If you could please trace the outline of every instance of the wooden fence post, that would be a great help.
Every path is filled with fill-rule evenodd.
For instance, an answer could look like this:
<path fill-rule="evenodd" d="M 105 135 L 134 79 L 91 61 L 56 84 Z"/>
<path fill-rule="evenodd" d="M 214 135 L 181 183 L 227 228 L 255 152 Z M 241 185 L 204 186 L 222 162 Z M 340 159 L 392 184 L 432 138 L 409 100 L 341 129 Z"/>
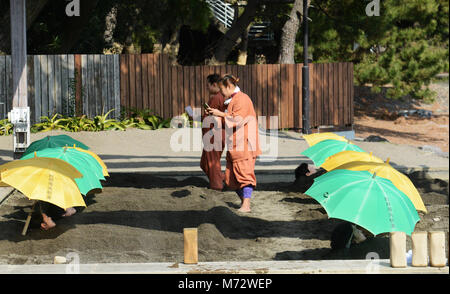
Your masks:
<path fill-rule="evenodd" d="M 403 232 L 391 232 L 390 235 L 390 258 L 391 266 L 395 268 L 400 268 L 405 267 L 407 266 L 406 257 L 406 234 Z"/>
<path fill-rule="evenodd" d="M 428 264 L 428 251 L 427 247 L 428 240 L 428 236 L 427 232 L 413 232 L 411 236 L 412 240 L 412 266 L 417 267 L 426 267 Z"/>
<path fill-rule="evenodd" d="M 194 264 L 198 263 L 198 229 L 196 228 L 184 228 L 184 263 L 187 264 Z"/>

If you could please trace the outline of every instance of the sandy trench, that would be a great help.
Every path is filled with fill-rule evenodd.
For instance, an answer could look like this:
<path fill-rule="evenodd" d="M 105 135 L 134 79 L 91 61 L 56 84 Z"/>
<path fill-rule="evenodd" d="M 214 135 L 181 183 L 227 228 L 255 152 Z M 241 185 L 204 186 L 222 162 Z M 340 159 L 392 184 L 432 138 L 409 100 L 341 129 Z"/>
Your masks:
<path fill-rule="evenodd" d="M 256 189 L 252 202 L 252 211 L 249 215 L 238 212 L 239 200 L 233 191 L 214 191 L 207 188 L 207 181 L 194 177 L 179 181 L 174 179 L 134 174 L 112 174 L 104 184 L 103 192 L 86 197 L 87 207 L 72 217 L 56 219 L 57 227 L 49 231 L 43 231 L 39 228 L 40 220 L 39 214 L 34 214 L 27 236 L 20 236 L 27 214 L 23 210 L 32 203 L 17 191 L 5 200 L 0 207 L 0 264 L 35 264 L 52 263 L 55 255 L 64 256 L 70 253 L 78 253 L 80 263 L 183 262 L 183 228 L 197 227 L 199 235 L 199 261 L 252 261 L 285 260 L 349 259 L 364 259 L 368 253 L 375 252 L 382 258 L 389 258 L 389 238 L 384 234 L 353 246 L 348 250 L 332 251 L 330 247 L 330 237 L 333 230 L 342 221 L 328 218 L 322 207 L 309 196 L 296 192 L 297 188 L 284 183 L 261 184 Z M 416 231 L 449 230 L 448 181 L 433 179 L 413 179 L 428 209 L 428 215 L 420 214 L 421 220 L 416 226 Z M 411 249 L 411 241 L 407 237 L 407 249 Z"/>

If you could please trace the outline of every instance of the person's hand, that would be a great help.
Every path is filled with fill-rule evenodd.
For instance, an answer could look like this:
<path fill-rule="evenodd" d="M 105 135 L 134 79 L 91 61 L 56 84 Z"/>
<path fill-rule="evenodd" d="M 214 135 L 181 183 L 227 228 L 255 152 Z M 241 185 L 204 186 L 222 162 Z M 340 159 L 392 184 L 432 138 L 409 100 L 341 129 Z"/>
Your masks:
<path fill-rule="evenodd" d="M 212 108 L 208 108 L 207 110 L 209 114 L 216 116 L 221 117 L 223 116 L 223 112 L 220 111 L 220 110 Z"/>

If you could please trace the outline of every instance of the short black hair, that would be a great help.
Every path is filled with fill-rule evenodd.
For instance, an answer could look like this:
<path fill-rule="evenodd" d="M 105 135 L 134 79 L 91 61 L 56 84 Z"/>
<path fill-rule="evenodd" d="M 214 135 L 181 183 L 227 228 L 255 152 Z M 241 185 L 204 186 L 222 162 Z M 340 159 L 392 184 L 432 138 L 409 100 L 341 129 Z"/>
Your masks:
<path fill-rule="evenodd" d="M 207 76 L 207 80 L 209 84 L 217 83 L 221 78 L 219 74 L 215 73 Z"/>
<path fill-rule="evenodd" d="M 308 164 L 304 162 L 298 166 L 295 170 L 295 177 L 296 179 L 302 176 L 307 176 L 305 175 L 309 172 L 308 165 Z"/>

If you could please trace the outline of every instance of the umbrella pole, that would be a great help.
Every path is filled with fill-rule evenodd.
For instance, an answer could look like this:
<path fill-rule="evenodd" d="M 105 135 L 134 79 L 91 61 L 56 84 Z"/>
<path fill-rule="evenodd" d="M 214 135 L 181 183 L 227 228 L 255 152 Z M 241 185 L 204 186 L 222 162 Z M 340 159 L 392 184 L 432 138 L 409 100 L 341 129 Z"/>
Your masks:
<path fill-rule="evenodd" d="M 35 206 L 36 204 L 36 200 L 33 204 L 33 205 L 30 212 L 29 212 L 26 220 L 25 225 L 22 232 L 22 235 L 25 236 L 29 225 L 31 220 L 32 214 L 34 211 Z"/>

